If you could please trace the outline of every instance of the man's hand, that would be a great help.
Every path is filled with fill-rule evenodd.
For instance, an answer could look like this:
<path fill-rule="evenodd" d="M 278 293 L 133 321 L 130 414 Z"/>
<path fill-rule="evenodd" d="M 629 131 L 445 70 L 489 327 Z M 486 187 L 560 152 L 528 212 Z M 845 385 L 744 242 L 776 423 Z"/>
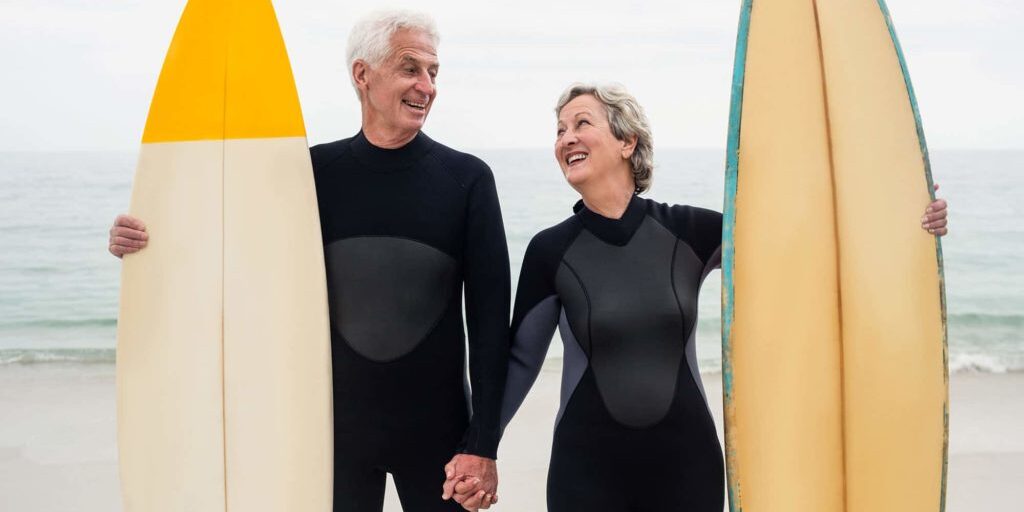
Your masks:
<path fill-rule="evenodd" d="M 926 208 L 925 213 L 921 220 L 922 228 L 937 236 L 943 236 L 948 233 L 947 222 L 947 202 L 943 199 L 936 199 Z M 937 192 L 939 185 L 935 183 L 934 188 Z"/>
<path fill-rule="evenodd" d="M 137 252 L 146 246 L 148 238 L 145 226 L 140 220 L 125 214 L 122 214 L 117 216 L 109 233 L 108 251 L 116 257 L 121 258 L 124 254 L 128 254 Z"/>
<path fill-rule="evenodd" d="M 445 467 L 446 480 L 443 486 L 443 499 L 453 499 L 468 510 L 473 511 L 489 508 L 491 504 L 498 502 L 496 493 L 498 482 L 496 465 L 495 460 L 470 454 L 456 454 Z"/>
<path fill-rule="evenodd" d="M 480 480 L 475 477 L 467 477 L 455 483 L 453 499 L 467 510 L 471 512 L 475 512 L 481 509 L 487 509 L 498 501 L 498 496 L 495 494 L 489 494 L 480 488 Z"/>

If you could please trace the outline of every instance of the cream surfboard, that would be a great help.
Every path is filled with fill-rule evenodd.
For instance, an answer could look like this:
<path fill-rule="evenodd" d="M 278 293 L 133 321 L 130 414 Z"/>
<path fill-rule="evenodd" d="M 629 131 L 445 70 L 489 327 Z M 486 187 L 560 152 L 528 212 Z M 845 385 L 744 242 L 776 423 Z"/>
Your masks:
<path fill-rule="evenodd" d="M 938 512 L 944 508 L 948 413 L 944 297 L 939 241 L 921 229 L 919 219 L 932 196 L 928 155 L 906 66 L 883 0 L 743 0 L 737 48 L 727 172 L 723 272 L 723 368 L 730 509 L 747 512 Z"/>
<path fill-rule="evenodd" d="M 146 250 L 124 257 L 117 347 L 118 441 L 124 507 L 128 512 L 330 511 L 333 479 L 332 383 L 324 265 L 315 191 L 302 117 L 287 55 L 270 0 L 190 0 L 186 6 L 167 55 L 150 108 L 132 192 L 130 212 L 145 222 L 151 239 Z"/>

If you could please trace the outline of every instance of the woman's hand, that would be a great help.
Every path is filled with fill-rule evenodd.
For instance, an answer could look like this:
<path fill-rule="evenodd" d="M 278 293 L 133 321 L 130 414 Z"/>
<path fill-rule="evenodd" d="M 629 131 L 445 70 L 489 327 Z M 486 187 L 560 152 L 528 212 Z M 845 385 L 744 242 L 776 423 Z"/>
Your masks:
<path fill-rule="evenodd" d="M 943 199 L 935 199 L 926 209 L 924 215 L 921 220 L 922 228 L 937 236 L 943 236 L 948 233 L 947 220 L 947 202 Z M 936 183 L 933 190 L 938 190 L 940 186 Z"/>

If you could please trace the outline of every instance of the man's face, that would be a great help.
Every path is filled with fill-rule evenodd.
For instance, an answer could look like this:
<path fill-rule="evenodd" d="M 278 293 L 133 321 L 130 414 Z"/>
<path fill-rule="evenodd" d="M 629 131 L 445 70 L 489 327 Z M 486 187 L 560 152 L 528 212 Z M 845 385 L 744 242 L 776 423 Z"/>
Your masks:
<path fill-rule="evenodd" d="M 391 39 L 391 53 L 382 63 L 367 70 L 365 83 L 362 90 L 368 122 L 383 129 L 414 133 L 422 128 L 436 95 L 435 81 L 439 65 L 436 50 L 427 35 L 420 31 L 403 29 L 396 32 Z"/>

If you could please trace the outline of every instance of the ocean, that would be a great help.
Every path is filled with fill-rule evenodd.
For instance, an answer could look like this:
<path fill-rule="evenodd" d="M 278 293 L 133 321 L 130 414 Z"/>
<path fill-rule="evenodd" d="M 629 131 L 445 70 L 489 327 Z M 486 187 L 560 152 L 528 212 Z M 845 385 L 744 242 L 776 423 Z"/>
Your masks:
<path fill-rule="evenodd" d="M 53 362 L 111 365 L 114 361 L 120 263 L 106 251 L 108 231 L 115 216 L 127 209 L 137 153 L 131 152 L 0 152 L 0 366 Z M 932 152 L 933 177 L 941 186 L 939 194 L 951 203 L 950 233 L 943 241 L 948 311 L 950 372 L 1024 372 L 1024 277 L 1021 255 L 1024 251 L 1024 225 L 1020 198 L 1024 197 L 1024 151 L 956 151 Z M 471 151 L 489 163 L 495 173 L 505 221 L 515 286 L 524 249 L 534 233 L 567 217 L 578 196 L 564 182 L 549 149 Z M 723 200 L 724 150 L 658 149 L 653 189 L 646 195 L 661 202 L 690 204 L 721 211 Z M 700 369 L 711 372 L 720 370 L 720 272 L 713 272 L 705 283 L 700 297 L 697 347 Z M 561 347 L 556 335 L 548 358 L 561 357 Z"/>

